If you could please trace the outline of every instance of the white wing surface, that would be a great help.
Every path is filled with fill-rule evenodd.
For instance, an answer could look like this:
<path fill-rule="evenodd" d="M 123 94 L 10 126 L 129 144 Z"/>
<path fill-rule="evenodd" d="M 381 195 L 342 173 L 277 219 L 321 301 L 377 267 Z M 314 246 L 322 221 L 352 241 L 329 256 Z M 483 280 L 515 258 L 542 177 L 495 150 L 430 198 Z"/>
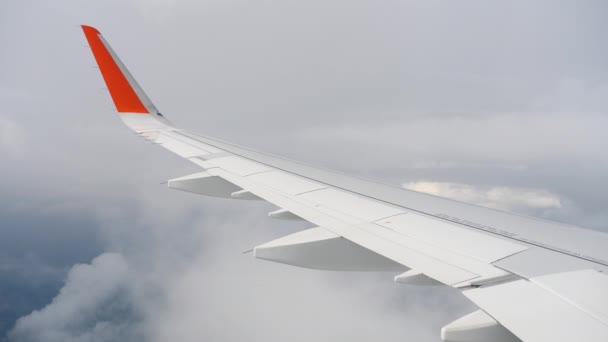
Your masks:
<path fill-rule="evenodd" d="M 272 218 L 310 221 L 311 228 L 255 247 L 254 255 L 259 258 L 302 267 L 328 270 L 393 272 L 395 282 L 419 286 L 442 285 L 457 288 L 480 308 L 442 328 L 442 338 L 447 341 L 508 341 L 545 342 L 571 341 L 608 342 L 608 235 L 571 226 L 494 210 L 415 192 L 303 164 L 176 128 L 160 114 L 97 30 L 89 26 L 82 27 L 121 118 L 125 124 L 144 138 L 152 141 L 201 167 L 201 172 L 170 180 L 168 187 L 203 195 L 244 200 L 264 200 L 276 205 L 277 210 L 267 214 Z"/>

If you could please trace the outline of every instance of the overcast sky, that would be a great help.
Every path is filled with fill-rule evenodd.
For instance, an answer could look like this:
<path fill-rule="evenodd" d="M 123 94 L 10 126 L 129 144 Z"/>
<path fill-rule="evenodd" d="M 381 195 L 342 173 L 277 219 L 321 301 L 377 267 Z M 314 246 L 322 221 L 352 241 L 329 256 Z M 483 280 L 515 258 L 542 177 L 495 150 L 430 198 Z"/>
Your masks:
<path fill-rule="evenodd" d="M 119 121 L 79 26 L 89 24 L 98 27 L 164 115 L 182 128 L 311 163 L 435 194 L 608 231 L 608 154 L 608 49 L 606 42 L 608 4 L 604 1 L 431 1 L 425 0 L 253 1 L 237 0 L 189 1 L 167 0 L 5 0 L 0 2 L 0 313 L 0 341 L 285 341 L 385 340 L 438 341 L 440 327 L 475 309 L 457 290 L 419 288 L 393 284 L 393 274 L 334 273 L 300 269 L 256 260 L 243 251 L 306 226 L 267 219 L 271 205 L 214 199 L 168 190 L 161 181 L 198 171 L 186 161 L 136 137 Z"/>

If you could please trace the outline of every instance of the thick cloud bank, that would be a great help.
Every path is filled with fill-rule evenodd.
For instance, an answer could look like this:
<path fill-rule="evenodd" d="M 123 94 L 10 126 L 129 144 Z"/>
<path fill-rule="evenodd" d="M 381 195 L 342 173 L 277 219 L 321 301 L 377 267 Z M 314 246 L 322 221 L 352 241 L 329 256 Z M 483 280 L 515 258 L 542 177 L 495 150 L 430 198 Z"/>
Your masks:
<path fill-rule="evenodd" d="M 261 215 L 231 222 L 220 223 L 206 219 L 199 222 L 206 227 L 204 235 L 197 243 L 200 247 L 193 253 L 167 248 L 161 244 L 172 242 L 161 236 L 140 246 L 136 254 L 105 253 L 94 259 L 91 264 L 75 265 L 68 274 L 64 288 L 47 306 L 19 319 L 9 336 L 10 341 L 21 342 L 40 341 L 96 341 L 103 342 L 131 340 L 162 341 L 177 339 L 183 341 L 251 339 L 269 341 L 289 339 L 296 341 L 333 341 L 340 338 L 363 342 L 375 339 L 381 326 L 383 339 L 398 339 L 404 332 L 420 341 L 434 341 L 439 328 L 453 317 L 466 313 L 471 307 L 456 291 L 449 289 L 404 288 L 391 281 L 391 274 L 348 274 L 307 270 L 254 260 L 250 255 L 242 255 L 242 250 L 291 229 L 273 223 Z M 186 234 L 177 240 L 191 240 L 195 234 Z M 261 224 L 270 224 L 273 232 L 261 229 Z M 157 230 L 153 234 L 163 234 Z"/>
<path fill-rule="evenodd" d="M 89 264 L 82 264 L 74 266 L 68 274 L 64 287 L 49 305 L 18 320 L 10 335 L 11 340 L 19 341 L 78 342 L 101 341 L 128 341 L 141 340 L 143 332 L 139 324 L 141 313 L 133 300 L 135 291 L 128 264 L 120 254 L 107 253 L 99 256 Z"/>

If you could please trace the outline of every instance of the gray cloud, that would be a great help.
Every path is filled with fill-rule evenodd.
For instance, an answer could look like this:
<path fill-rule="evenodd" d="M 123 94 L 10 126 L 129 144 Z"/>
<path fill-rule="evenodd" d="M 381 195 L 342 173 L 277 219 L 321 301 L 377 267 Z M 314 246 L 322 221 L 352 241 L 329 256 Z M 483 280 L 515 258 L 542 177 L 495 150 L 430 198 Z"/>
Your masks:
<path fill-rule="evenodd" d="M 83 264 L 74 266 L 69 273 L 64 286 L 59 293 L 48 306 L 18 320 L 9 338 L 21 341 L 102 341 L 135 340 L 141 339 L 141 332 L 136 323 L 139 314 L 135 305 L 132 301 L 133 296 L 128 274 L 129 268 L 126 262 L 120 254 L 105 253 L 95 258 L 90 265 Z"/>
<path fill-rule="evenodd" d="M 515 1 L 489 5 L 483 1 L 450 3 L 429 1 L 287 1 L 277 2 L 217 1 L 8 1 L 0 3 L 0 92 L 1 214 L 0 247 L 23 246 L 1 250 L 0 277 L 22 274 L 23 285 L 42 284 L 47 297 L 24 306 L 39 310 L 21 319 L 11 334 L 12 339 L 108 341 L 130 339 L 227 339 L 282 340 L 389 339 L 438 340 L 438 328 L 473 309 L 455 290 L 401 287 L 391 282 L 391 274 L 334 274 L 297 269 L 253 260 L 240 252 L 303 227 L 271 221 L 263 216 L 270 206 L 217 201 L 166 190 L 159 182 L 197 170 L 182 160 L 132 136 L 111 113 L 113 108 L 77 24 L 87 23 L 98 26 L 164 114 L 184 128 L 294 158 L 399 184 L 421 180 L 470 184 L 481 188 L 493 185 L 542 189 L 560 197 L 562 208 L 541 215 L 606 231 L 607 170 L 605 127 L 608 51 L 605 46 L 605 2 L 568 3 Z M 0 296 L 0 310 L 16 312 L 14 299 Z M 89 290 L 97 295 L 91 301 L 76 294 Z M 62 277 L 67 277 L 62 291 L 51 300 Z M 4 282 L 0 282 L 0 293 L 9 293 Z"/>
<path fill-rule="evenodd" d="M 0 123 L 0 147 L 5 153 L 9 154 L 13 154 L 20 153 L 23 147 L 22 146 L 24 142 L 24 135 L 23 128 L 14 122 L 4 119 Z"/>
<path fill-rule="evenodd" d="M 524 118 L 520 113 L 488 116 L 484 118 L 465 117 L 447 118 L 428 117 L 408 122 L 380 122 L 373 124 L 351 123 L 313 127 L 301 130 L 298 138 L 319 146 L 327 144 L 331 139 L 339 139 L 358 151 L 363 151 L 368 154 L 374 149 L 380 148 L 394 155 L 403 163 L 422 160 L 432 161 L 437 160 L 476 163 L 498 163 L 525 164 L 533 162 L 547 162 L 563 159 L 588 159 L 592 160 L 608 147 L 608 142 L 604 139 L 603 128 L 608 125 L 608 118 L 601 114 L 589 114 L 582 120 L 578 113 L 561 114 L 529 112 Z M 372 162 L 387 164 L 386 156 L 381 154 Z M 407 141 L 403 147 L 397 144 L 403 140 Z"/>

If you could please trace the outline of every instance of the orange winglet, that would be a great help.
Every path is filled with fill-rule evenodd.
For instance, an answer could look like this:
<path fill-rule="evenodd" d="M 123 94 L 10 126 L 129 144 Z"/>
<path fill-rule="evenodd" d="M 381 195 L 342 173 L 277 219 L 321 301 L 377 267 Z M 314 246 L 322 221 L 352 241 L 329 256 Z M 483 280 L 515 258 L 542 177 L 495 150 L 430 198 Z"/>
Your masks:
<path fill-rule="evenodd" d="M 149 114 L 148 110 L 139 98 L 110 52 L 100 37 L 100 32 L 92 26 L 81 25 L 83 30 L 102 75 L 118 112 L 125 113 L 134 113 Z"/>

